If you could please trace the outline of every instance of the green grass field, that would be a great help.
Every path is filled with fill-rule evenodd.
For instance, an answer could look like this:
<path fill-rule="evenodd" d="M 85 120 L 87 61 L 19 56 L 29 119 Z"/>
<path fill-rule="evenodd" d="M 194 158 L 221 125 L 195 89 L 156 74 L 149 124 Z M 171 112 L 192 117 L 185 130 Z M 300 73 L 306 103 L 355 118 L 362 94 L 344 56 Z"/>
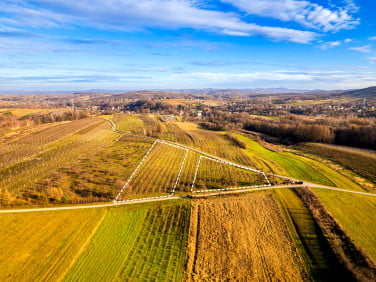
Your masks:
<path fill-rule="evenodd" d="M 317 161 L 304 156 L 302 153 L 296 154 L 289 152 L 276 152 L 269 150 L 262 146 L 257 142 L 241 135 L 237 134 L 238 138 L 246 142 L 247 147 L 244 151 L 251 157 L 253 161 L 257 163 L 257 167 L 261 170 L 265 171 L 269 171 L 279 175 L 290 176 L 299 179 L 315 183 L 331 186 L 335 186 L 359 191 L 363 190 L 360 186 L 331 168 Z"/>
<path fill-rule="evenodd" d="M 168 204 L 154 207 L 125 208 L 111 208 L 102 224 L 84 252 L 74 265 L 64 280 L 69 281 L 79 281 L 98 280 L 102 281 L 137 280 L 178 281 L 182 279 L 185 259 L 185 249 L 187 242 L 190 210 L 189 205 L 181 204 Z"/>
<path fill-rule="evenodd" d="M 376 207 L 376 198 L 366 196 L 319 189 L 314 189 L 315 193 L 318 195 L 325 207 L 344 228 L 350 237 L 376 262 L 376 233 L 373 231 L 376 230 L 376 220 L 374 214 Z"/>
<path fill-rule="evenodd" d="M 7 214 L 0 215 L 0 281 L 55 281 L 61 278 L 76 258 L 104 217 L 107 211 L 106 209 L 89 209 L 83 210 Z"/>
<path fill-rule="evenodd" d="M 280 203 L 293 238 L 299 248 L 307 267 L 310 271 L 314 279 L 329 281 L 335 279 L 338 274 L 336 262 L 330 257 L 329 246 L 320 232 L 319 228 L 306 206 L 293 189 L 287 189 L 285 190 L 277 190 L 273 192 L 278 200 L 279 199 Z"/>
<path fill-rule="evenodd" d="M 87 209 L 68 211 L 38 212 L 0 215 L 0 281 L 85 281 L 92 280 L 97 281 L 132 280 L 139 279 L 143 280 L 178 281 L 183 279 L 185 256 L 185 250 L 187 242 L 190 212 L 190 205 L 184 201 L 164 203 L 149 203 L 124 207 L 112 208 Z"/>

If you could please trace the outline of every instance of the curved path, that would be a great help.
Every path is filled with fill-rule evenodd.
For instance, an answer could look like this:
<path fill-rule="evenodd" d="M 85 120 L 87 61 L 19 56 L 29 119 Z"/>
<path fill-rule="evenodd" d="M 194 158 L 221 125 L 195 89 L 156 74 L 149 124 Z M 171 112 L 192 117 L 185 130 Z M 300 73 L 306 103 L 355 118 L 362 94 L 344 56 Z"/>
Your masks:
<path fill-rule="evenodd" d="M 72 206 L 56 207 L 38 208 L 18 209 L 14 209 L 0 210 L 0 214 L 11 213 L 37 212 L 40 211 L 52 211 L 67 210 L 82 209 L 95 208 L 114 207 L 124 205 L 129 205 L 148 202 L 152 202 L 174 200 L 185 198 L 188 196 L 177 196 L 171 195 L 167 197 L 159 197 L 131 200 L 120 202 L 100 204 L 82 205 Z M 276 189 L 285 189 L 292 188 L 305 187 L 329 190 L 362 195 L 376 197 L 376 193 L 372 193 L 342 189 L 333 187 L 327 186 L 306 182 L 302 184 L 298 184 L 273 186 L 269 186 L 258 188 L 251 188 L 227 191 L 226 190 L 218 192 L 211 192 L 203 193 L 199 195 L 195 196 L 191 195 L 187 197 L 193 198 L 203 196 L 215 196 L 221 194 L 232 194 L 256 191 Z M 233 163 L 227 161 L 211 155 L 194 148 L 193 148 L 174 142 L 163 140 L 163 142 L 167 142 L 183 148 L 195 151 L 203 155 L 234 165 Z M 111 130 L 122 135 L 127 133 L 118 130 L 115 122 L 109 119 L 104 119 L 111 123 L 112 127 Z M 292 178 L 281 176 L 276 175 L 276 176 L 292 180 L 297 180 Z M 249 168 L 236 164 L 237 165 L 249 169 Z"/>

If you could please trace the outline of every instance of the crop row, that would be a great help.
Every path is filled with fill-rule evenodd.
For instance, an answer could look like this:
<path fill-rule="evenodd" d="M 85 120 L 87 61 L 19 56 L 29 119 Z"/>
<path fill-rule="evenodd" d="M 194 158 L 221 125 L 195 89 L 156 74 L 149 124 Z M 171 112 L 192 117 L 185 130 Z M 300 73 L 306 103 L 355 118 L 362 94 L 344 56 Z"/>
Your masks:
<path fill-rule="evenodd" d="M 196 181 L 193 188 L 196 190 L 205 189 L 213 189 L 230 188 L 250 186 L 263 185 L 268 185 L 268 182 L 262 174 L 249 171 L 242 169 L 226 164 L 221 163 L 215 160 L 210 159 L 206 158 L 201 158 L 200 162 L 198 166 L 198 171 Z"/>
<path fill-rule="evenodd" d="M 248 195 L 230 198 L 226 197 L 196 201 L 192 205 L 192 217 L 188 247 L 188 254 L 187 272 L 189 281 L 304 281 L 305 271 L 299 255 L 275 200 L 270 193 L 253 193 Z"/>
<path fill-rule="evenodd" d="M 1 170 L 0 188 L 1 186 L 0 201 L 4 204 L 13 204 L 22 203 L 23 199 L 28 199 L 34 202 L 47 202 L 49 198 L 54 199 L 61 199 L 66 191 L 61 187 L 56 187 L 42 182 L 51 175 L 58 172 L 59 169 L 78 163 L 82 159 L 88 158 L 111 144 L 115 134 L 108 130 L 108 124 L 103 122 L 96 125 L 88 131 L 84 130 L 53 144 L 45 151 L 39 154 L 33 156 L 33 158 L 22 161 Z"/>
<path fill-rule="evenodd" d="M 163 193 L 171 193 L 175 185 L 175 181 L 176 181 L 186 153 L 186 150 L 159 143 L 156 143 L 153 149 L 142 164 L 139 169 L 129 182 L 123 191 L 122 198 L 118 200 L 124 199 L 131 195 L 147 195 Z"/>
<path fill-rule="evenodd" d="M 199 149 L 213 155 L 236 162 L 242 164 L 253 167 L 255 167 L 255 164 L 249 156 L 238 146 L 234 145 L 234 143 L 227 139 L 223 133 L 205 130 L 184 130 L 179 127 L 177 123 L 167 123 L 168 130 L 176 135 L 175 136 L 176 142 Z"/>
<path fill-rule="evenodd" d="M 365 152 L 358 150 L 336 146 L 321 144 L 305 143 L 307 144 L 300 145 L 300 149 L 306 152 L 320 156 L 331 160 L 353 171 L 363 177 L 376 184 L 376 171 L 374 165 L 376 161 L 376 155 L 371 152 Z"/>
<path fill-rule="evenodd" d="M 85 251 L 73 266 L 64 281 L 84 281 L 93 280 L 110 281 L 114 280 L 173 281 L 181 280 L 184 269 L 185 253 L 185 247 L 187 239 L 190 212 L 189 205 L 171 205 L 155 208 L 130 210 L 125 213 L 123 209 L 111 209 Z"/>
<path fill-rule="evenodd" d="M 52 127 L 30 134 L 12 142 L 5 144 L 0 147 L 0 168 L 8 166 L 20 161 L 26 158 L 36 154 L 44 150 L 47 145 L 51 144 L 69 136 L 89 126 L 99 122 L 97 119 L 83 119 L 81 120 L 77 120 L 70 122 L 56 125 Z"/>

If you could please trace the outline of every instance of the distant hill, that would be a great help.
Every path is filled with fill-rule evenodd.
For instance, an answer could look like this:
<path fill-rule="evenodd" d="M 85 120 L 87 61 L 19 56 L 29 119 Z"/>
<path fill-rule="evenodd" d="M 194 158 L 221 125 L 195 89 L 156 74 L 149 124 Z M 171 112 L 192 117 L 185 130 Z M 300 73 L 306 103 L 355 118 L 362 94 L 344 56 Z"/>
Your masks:
<path fill-rule="evenodd" d="M 343 92 L 342 95 L 350 96 L 358 98 L 376 98 L 376 86 L 372 86 L 374 87 L 371 87 L 360 89 Z"/>

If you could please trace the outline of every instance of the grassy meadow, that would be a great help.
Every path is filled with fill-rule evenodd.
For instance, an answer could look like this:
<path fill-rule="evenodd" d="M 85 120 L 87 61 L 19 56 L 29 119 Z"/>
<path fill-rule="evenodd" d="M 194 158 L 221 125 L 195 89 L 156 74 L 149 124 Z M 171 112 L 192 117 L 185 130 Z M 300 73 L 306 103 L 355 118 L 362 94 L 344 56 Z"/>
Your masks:
<path fill-rule="evenodd" d="M 372 231 L 376 230 L 376 220 L 374 214 L 376 207 L 376 197 L 371 197 L 346 193 L 342 193 L 335 191 L 330 191 L 319 189 L 315 189 L 315 193 L 318 195 L 325 207 L 334 217 L 346 231 L 352 240 L 356 243 L 376 262 L 376 233 Z"/>

